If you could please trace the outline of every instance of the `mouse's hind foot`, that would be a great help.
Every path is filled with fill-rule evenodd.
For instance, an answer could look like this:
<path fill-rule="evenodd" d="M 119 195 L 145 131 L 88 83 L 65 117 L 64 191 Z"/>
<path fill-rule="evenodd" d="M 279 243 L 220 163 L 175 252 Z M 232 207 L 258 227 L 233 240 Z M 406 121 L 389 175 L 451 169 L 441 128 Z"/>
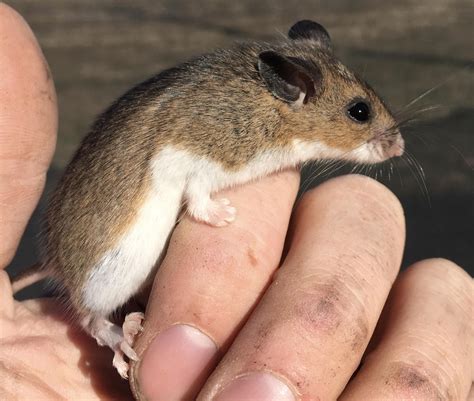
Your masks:
<path fill-rule="evenodd" d="M 144 319 L 144 314 L 141 312 L 134 312 L 126 315 L 122 328 L 124 336 L 124 338 L 128 344 L 133 345 L 135 341 L 135 337 L 142 331 L 143 331 L 142 322 Z"/>
<path fill-rule="evenodd" d="M 125 356 L 130 360 L 137 361 L 138 357 L 133 348 L 136 335 L 142 331 L 142 321 L 144 317 L 143 313 L 137 312 L 126 315 L 122 328 L 105 318 L 101 317 L 87 318 L 83 320 L 83 326 L 97 342 L 101 346 L 107 346 L 114 352 L 113 365 L 123 379 L 128 379 L 129 363 L 125 360 Z"/>

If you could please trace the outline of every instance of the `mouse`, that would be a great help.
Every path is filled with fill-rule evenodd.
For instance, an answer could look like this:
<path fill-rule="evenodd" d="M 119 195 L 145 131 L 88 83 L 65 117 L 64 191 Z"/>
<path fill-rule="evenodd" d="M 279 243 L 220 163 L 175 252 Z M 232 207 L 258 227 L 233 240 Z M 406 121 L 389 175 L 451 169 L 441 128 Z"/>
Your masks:
<path fill-rule="evenodd" d="M 219 190 L 243 184 L 284 169 L 298 167 L 309 161 L 331 159 L 368 163 L 378 163 L 404 154 L 404 142 L 395 118 L 384 102 L 367 83 L 341 63 L 334 53 L 330 36 L 325 28 L 317 22 L 304 20 L 293 24 L 286 36 L 272 42 L 247 41 L 202 55 L 159 73 L 126 92 L 96 119 L 68 166 L 49 202 L 45 216 L 42 238 L 43 253 L 39 267 L 41 274 L 51 277 L 67 295 L 69 306 L 81 327 L 102 346 L 108 346 L 114 353 L 112 364 L 123 378 L 127 378 L 130 361 L 138 361 L 138 356 L 133 349 L 134 339 L 141 332 L 144 315 L 140 312 L 132 312 L 125 317 L 122 327 L 112 321 L 112 315 L 151 282 L 166 249 L 166 245 L 181 212 L 198 221 L 219 228 L 231 224 L 239 215 L 229 200 L 215 195 Z"/>

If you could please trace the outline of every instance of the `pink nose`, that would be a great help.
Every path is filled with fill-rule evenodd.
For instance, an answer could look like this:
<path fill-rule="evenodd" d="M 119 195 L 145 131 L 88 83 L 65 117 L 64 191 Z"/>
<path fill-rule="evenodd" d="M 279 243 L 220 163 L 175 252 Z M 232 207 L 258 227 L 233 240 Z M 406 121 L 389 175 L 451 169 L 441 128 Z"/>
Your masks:
<path fill-rule="evenodd" d="M 388 153 L 388 157 L 399 157 L 403 155 L 404 151 L 404 141 L 402 137 L 400 136 L 399 135 L 387 152 Z"/>

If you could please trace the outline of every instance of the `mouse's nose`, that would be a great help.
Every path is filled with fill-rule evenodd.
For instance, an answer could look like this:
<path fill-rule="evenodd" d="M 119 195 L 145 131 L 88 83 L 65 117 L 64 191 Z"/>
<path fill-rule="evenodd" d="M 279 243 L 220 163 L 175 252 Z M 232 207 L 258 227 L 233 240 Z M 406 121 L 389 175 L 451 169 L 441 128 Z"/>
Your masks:
<path fill-rule="evenodd" d="M 401 134 L 398 133 L 395 137 L 393 141 L 391 141 L 390 145 L 387 150 L 387 155 L 389 158 L 394 157 L 399 157 L 403 155 L 404 151 L 405 144 Z"/>

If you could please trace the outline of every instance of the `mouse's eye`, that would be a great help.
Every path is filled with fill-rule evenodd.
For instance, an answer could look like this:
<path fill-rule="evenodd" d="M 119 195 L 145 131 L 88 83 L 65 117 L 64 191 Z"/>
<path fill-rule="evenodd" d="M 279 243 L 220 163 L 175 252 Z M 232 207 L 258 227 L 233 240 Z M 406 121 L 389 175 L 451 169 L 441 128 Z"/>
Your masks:
<path fill-rule="evenodd" d="M 370 118 L 370 108 L 368 104 L 362 101 L 358 101 L 358 102 L 352 104 L 348 107 L 347 111 L 350 118 L 357 122 L 362 123 L 367 122 Z"/>

